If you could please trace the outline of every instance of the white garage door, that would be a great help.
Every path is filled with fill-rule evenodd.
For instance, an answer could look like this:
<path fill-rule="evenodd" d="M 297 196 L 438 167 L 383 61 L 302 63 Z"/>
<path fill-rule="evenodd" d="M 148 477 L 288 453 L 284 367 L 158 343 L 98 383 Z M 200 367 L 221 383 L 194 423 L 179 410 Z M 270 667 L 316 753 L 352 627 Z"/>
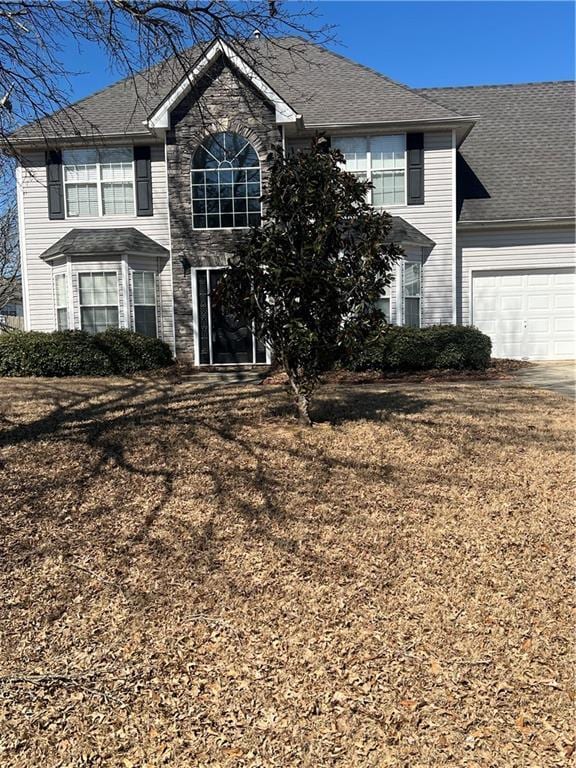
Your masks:
<path fill-rule="evenodd" d="M 472 273 L 472 323 L 492 338 L 494 357 L 537 359 L 573 359 L 576 355 L 576 308 L 575 295 L 576 283 L 574 270 L 561 268 L 523 271 L 512 270 L 482 271 Z"/>

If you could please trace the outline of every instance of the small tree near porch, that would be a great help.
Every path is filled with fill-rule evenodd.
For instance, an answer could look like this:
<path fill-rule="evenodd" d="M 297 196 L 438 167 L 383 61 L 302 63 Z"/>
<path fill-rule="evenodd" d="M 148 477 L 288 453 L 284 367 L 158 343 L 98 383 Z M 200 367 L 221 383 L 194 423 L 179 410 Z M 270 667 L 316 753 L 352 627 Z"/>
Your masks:
<path fill-rule="evenodd" d="M 392 267 L 401 250 L 386 241 L 392 221 L 388 214 L 375 211 L 366 201 L 367 183 L 342 169 L 343 158 L 340 152 L 330 149 L 325 137 L 314 139 L 311 151 L 284 156 L 280 148 L 274 152 L 268 189 L 263 198 L 266 216 L 262 226 L 252 229 L 247 239 L 239 248 L 220 284 L 219 297 L 228 311 L 255 330 L 257 337 L 271 346 L 275 356 L 287 374 L 296 401 L 300 423 L 311 424 L 309 410 L 311 397 L 322 373 L 332 368 L 342 354 L 364 344 L 382 327 L 383 315 L 375 306 L 390 281 Z"/>

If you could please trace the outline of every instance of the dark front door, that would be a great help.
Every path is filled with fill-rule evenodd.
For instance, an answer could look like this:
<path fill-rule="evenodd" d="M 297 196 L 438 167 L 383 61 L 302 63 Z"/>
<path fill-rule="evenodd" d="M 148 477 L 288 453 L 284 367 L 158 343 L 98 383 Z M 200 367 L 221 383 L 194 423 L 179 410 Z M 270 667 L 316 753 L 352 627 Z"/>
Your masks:
<path fill-rule="evenodd" d="M 266 346 L 259 340 L 255 339 L 250 329 L 239 325 L 233 316 L 225 312 L 218 302 L 216 288 L 224 269 L 201 269 L 195 269 L 196 289 L 196 325 L 199 355 L 197 364 L 204 365 L 243 364 L 265 364 L 267 360 Z"/>
<path fill-rule="evenodd" d="M 233 317 L 225 312 L 216 300 L 210 302 L 211 306 L 212 363 L 216 365 L 234 363 L 242 364 L 254 362 L 253 336 L 248 326 L 241 327 Z M 211 299 L 215 294 L 215 290 L 222 273 L 222 270 L 209 270 Z"/>

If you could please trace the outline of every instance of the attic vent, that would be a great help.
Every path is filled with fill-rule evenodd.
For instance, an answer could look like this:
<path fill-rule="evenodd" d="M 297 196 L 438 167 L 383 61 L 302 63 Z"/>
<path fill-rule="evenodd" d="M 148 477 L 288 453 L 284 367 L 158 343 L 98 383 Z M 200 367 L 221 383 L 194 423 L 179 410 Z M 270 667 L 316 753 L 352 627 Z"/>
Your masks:
<path fill-rule="evenodd" d="M 260 39 L 261 35 L 261 31 L 259 29 L 255 29 L 253 32 L 253 37 L 256 39 Z"/>

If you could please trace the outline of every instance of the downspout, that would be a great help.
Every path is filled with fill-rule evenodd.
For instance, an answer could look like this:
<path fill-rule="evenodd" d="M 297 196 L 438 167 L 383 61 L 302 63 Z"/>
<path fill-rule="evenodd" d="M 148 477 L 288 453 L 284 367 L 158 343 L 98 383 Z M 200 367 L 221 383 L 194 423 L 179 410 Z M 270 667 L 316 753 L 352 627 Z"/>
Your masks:
<path fill-rule="evenodd" d="M 457 275 L 457 242 L 456 223 L 457 193 L 456 186 L 457 182 L 456 173 L 456 161 L 457 157 L 456 140 L 456 130 L 452 128 L 452 323 L 456 324 L 458 320 L 458 313 L 457 300 L 458 296 Z"/>

